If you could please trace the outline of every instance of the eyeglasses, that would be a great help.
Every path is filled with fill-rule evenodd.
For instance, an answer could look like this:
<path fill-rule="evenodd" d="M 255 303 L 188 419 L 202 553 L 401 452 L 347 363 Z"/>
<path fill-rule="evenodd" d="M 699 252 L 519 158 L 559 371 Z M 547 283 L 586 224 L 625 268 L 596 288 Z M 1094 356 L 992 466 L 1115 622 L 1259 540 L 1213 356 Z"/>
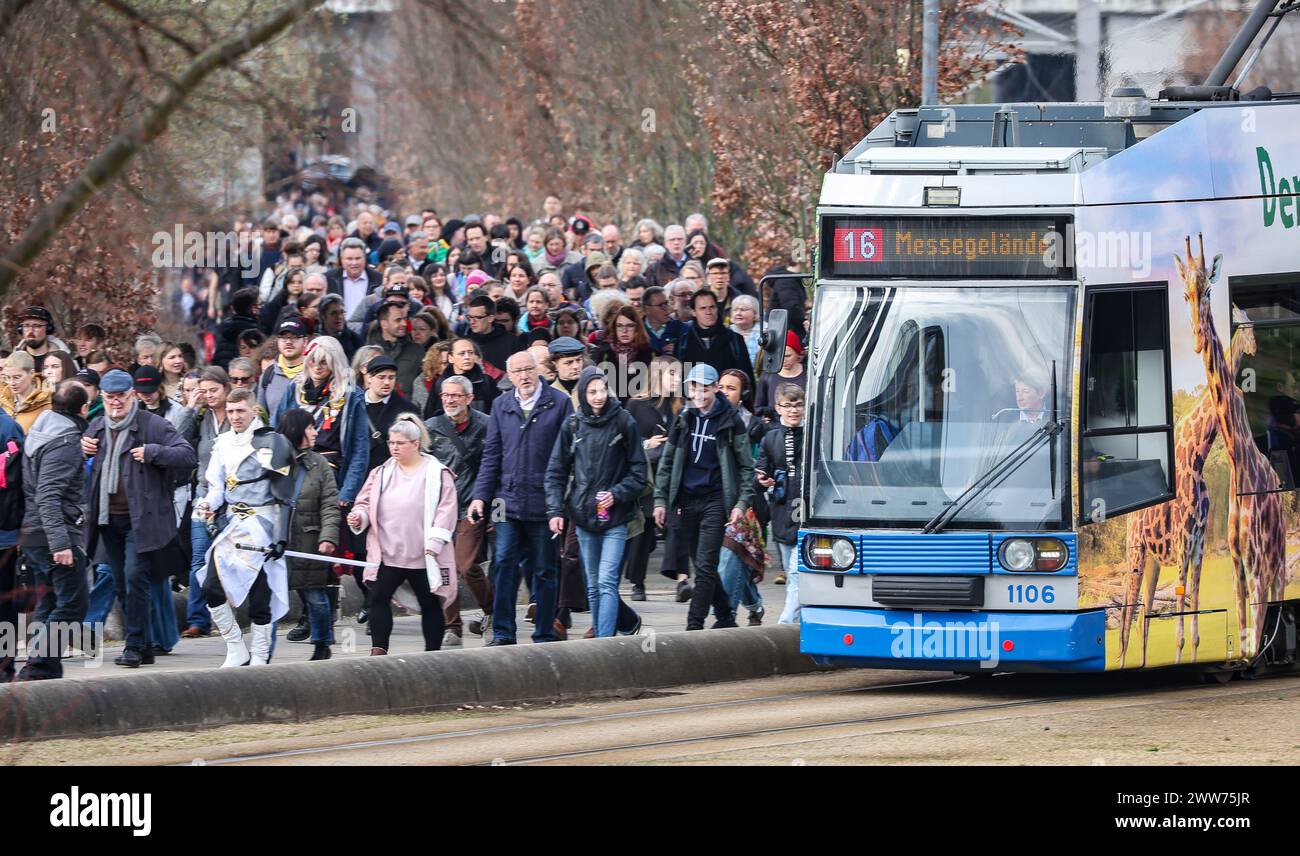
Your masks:
<path fill-rule="evenodd" d="M 229 378 L 232 384 L 242 385 L 251 383 L 253 379 L 252 376 L 235 376 L 231 375 Z"/>
<path fill-rule="evenodd" d="M 470 397 L 466 394 L 462 393 L 456 393 L 444 392 L 440 394 L 440 398 L 444 400 L 458 400 L 468 398 Z"/>
<path fill-rule="evenodd" d="M 43 322 L 26 322 L 19 325 L 21 330 L 44 330 L 48 326 Z"/>
<path fill-rule="evenodd" d="M 467 313 L 466 318 L 471 321 L 480 321 L 486 319 L 490 317 L 487 313 L 478 315 Z"/>
<path fill-rule="evenodd" d="M 801 402 L 789 402 L 785 403 L 776 403 L 778 408 L 790 410 L 801 410 L 805 409 L 805 403 Z"/>
<path fill-rule="evenodd" d="M 637 326 L 636 324 L 632 323 L 616 323 L 616 329 L 622 331 L 635 331 Z"/>

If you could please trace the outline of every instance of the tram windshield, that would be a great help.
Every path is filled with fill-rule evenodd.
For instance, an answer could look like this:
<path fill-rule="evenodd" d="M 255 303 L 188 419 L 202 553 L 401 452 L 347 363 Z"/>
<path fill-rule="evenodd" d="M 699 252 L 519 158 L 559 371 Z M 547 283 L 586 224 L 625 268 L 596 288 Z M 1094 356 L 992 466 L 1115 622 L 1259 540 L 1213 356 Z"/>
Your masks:
<path fill-rule="evenodd" d="M 1075 288 L 1058 286 L 899 287 L 821 286 L 817 295 L 813 390 L 808 422 L 811 462 L 808 495 L 810 520 L 867 526 L 921 528 L 948 509 L 957 512 L 944 524 L 950 528 L 1059 530 L 1068 526 L 1070 420 Z M 994 468 L 1007 473 L 985 490 L 962 496 Z M 1055 415 L 1064 429 L 1049 430 Z"/>

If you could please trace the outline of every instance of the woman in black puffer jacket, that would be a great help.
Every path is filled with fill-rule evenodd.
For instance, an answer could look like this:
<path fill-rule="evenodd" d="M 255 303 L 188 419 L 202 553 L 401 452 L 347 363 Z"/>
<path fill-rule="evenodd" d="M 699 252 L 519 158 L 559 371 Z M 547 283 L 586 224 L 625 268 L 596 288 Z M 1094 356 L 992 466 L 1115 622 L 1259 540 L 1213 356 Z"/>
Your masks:
<path fill-rule="evenodd" d="M 316 439 L 316 430 L 312 416 L 308 411 L 296 408 L 286 411 L 280 418 L 278 429 L 298 451 L 297 462 L 304 474 L 290 525 L 289 550 L 332 555 L 339 541 L 340 515 L 337 484 L 332 469 L 324 458 L 312 449 Z M 311 660 L 329 659 L 334 641 L 332 615 L 327 588 L 335 583 L 333 566 L 322 562 L 287 558 L 289 589 L 299 591 L 305 603 L 310 626 L 310 638 L 315 647 Z"/>
<path fill-rule="evenodd" d="M 582 371 L 578 384 L 579 411 L 563 425 L 552 452 L 546 476 L 546 499 L 551 531 L 561 533 L 567 516 L 576 527 L 596 637 L 614 636 L 620 604 L 618 585 L 628 525 L 638 510 L 640 495 L 646 486 L 647 464 L 636 421 L 609 392 L 602 371 L 590 366 Z"/>

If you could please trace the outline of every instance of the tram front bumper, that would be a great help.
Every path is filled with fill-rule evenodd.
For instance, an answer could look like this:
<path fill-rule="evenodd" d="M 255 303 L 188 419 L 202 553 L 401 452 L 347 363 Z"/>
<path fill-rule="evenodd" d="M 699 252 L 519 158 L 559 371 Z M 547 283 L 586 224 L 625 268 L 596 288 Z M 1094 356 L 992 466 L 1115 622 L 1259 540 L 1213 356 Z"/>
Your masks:
<path fill-rule="evenodd" d="M 801 650 L 820 664 L 876 668 L 941 670 L 946 671 L 1105 671 L 1105 610 L 1097 610 L 1077 613 L 920 611 L 900 610 L 804 607 L 801 612 Z"/>

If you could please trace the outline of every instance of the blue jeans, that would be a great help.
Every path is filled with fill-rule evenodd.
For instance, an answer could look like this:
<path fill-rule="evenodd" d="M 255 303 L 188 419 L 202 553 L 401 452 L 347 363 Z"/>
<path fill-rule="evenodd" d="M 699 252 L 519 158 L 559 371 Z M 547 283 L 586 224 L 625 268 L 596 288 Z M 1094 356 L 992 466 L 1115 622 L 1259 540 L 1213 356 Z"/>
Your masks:
<path fill-rule="evenodd" d="M 495 594 L 493 608 L 493 631 L 495 640 L 515 641 L 517 631 L 516 620 L 518 589 L 521 576 L 531 581 L 531 588 L 536 606 L 535 624 L 532 638 L 534 642 L 556 642 L 555 623 L 558 591 L 558 542 L 552 539 L 547 522 L 506 519 L 495 524 L 495 553 L 492 571 Z"/>
<path fill-rule="evenodd" d="M 153 643 L 159 645 L 166 651 L 171 651 L 179 641 L 179 634 L 170 578 L 150 583 L 150 635 Z"/>
<path fill-rule="evenodd" d="M 796 545 L 776 542 L 776 546 L 780 557 L 783 569 L 787 576 L 785 605 L 778 623 L 782 624 L 799 623 L 801 619 L 798 585 L 799 579 L 798 564 L 796 558 Z"/>
<path fill-rule="evenodd" d="M 322 587 L 302 589 L 301 594 L 305 600 L 311 634 L 311 642 L 318 644 L 334 644 L 332 612 L 326 588 Z"/>
<path fill-rule="evenodd" d="M 588 600 L 597 637 L 611 637 L 616 635 L 616 621 L 618 613 L 619 585 L 622 558 L 627 539 L 627 525 L 623 524 L 602 532 L 589 530 L 579 526 L 575 527 L 586 584 Z"/>
<path fill-rule="evenodd" d="M 723 546 L 718 571 L 729 599 L 731 609 L 734 613 L 739 605 L 743 605 L 752 612 L 762 608 L 762 598 L 757 586 L 754 582 L 749 569 L 736 553 Z"/>
<path fill-rule="evenodd" d="M 148 571 L 138 560 L 129 515 L 111 515 L 108 524 L 99 526 L 99 532 L 113 577 L 115 595 L 122 600 L 126 640 L 125 647 L 142 652 L 148 652 L 151 646 L 149 613 L 150 597 L 150 583 Z"/>
<path fill-rule="evenodd" d="M 86 618 L 86 623 L 92 626 L 101 625 L 106 622 L 114 604 L 116 595 L 112 570 L 108 564 L 100 564 L 95 566 L 95 572 L 91 587 Z"/>
<path fill-rule="evenodd" d="M 211 629 L 211 616 L 197 578 L 197 573 L 203 566 L 206 553 L 212 542 L 205 523 L 191 521 L 190 533 L 192 552 L 186 621 L 188 626 L 196 627 L 207 634 Z"/>
<path fill-rule="evenodd" d="M 27 663 L 22 672 L 24 678 L 57 678 L 63 675 L 61 659 L 65 643 L 80 639 L 80 632 L 87 606 L 87 587 L 84 552 L 79 548 L 73 548 L 74 566 L 55 565 L 49 546 L 28 546 L 23 548 L 24 557 L 33 574 L 37 590 L 41 595 L 33 613 L 30 630 L 33 634 L 29 647 Z"/>

